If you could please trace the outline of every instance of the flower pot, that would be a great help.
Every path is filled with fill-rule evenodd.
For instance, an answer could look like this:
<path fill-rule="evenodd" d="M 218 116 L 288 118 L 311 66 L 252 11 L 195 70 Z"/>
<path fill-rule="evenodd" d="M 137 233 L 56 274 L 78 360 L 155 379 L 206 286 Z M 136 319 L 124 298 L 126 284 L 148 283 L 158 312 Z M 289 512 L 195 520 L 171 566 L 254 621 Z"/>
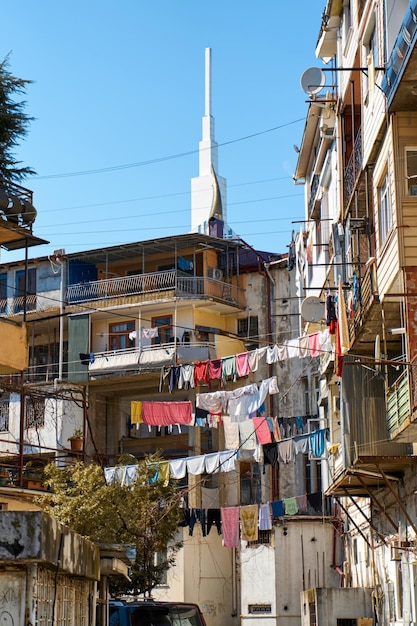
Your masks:
<path fill-rule="evenodd" d="M 71 448 L 72 450 L 81 451 L 82 451 L 83 447 L 83 438 L 81 438 L 73 437 L 69 439 Z"/>

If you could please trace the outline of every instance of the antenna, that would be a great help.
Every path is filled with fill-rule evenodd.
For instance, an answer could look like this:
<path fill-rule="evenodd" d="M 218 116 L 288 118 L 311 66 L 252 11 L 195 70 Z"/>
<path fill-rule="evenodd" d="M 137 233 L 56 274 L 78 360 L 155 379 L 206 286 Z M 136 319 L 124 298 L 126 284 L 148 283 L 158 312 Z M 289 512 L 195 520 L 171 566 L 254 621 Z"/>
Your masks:
<path fill-rule="evenodd" d="M 325 75 L 323 71 L 319 68 L 311 67 L 304 71 L 300 81 L 302 89 L 306 93 L 310 96 L 312 96 L 320 92 L 323 88 L 325 84 Z"/>

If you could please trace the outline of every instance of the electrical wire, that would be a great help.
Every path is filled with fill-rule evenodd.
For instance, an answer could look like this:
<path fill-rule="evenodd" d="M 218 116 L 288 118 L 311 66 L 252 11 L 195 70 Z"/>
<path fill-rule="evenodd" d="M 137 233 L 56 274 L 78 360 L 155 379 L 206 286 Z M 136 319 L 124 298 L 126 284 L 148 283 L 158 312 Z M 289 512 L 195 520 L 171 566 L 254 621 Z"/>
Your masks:
<path fill-rule="evenodd" d="M 113 172 L 127 169 L 140 167 L 177 159 L 200 153 L 200 148 L 188 151 L 133 163 L 102 168 L 57 174 L 34 176 L 33 179 L 40 180 L 63 178 Z M 305 121 L 305 118 L 301 118 L 261 131 L 217 144 L 218 148 L 240 142 L 279 130 L 301 122 Z M 204 150 L 211 150 L 211 147 Z"/>

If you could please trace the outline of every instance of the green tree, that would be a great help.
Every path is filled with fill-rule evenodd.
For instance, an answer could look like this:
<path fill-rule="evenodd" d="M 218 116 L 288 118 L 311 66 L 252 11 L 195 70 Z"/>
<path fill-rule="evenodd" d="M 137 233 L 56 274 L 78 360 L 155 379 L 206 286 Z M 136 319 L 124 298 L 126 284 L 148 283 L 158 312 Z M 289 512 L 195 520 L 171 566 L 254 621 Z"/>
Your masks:
<path fill-rule="evenodd" d="M 136 481 L 128 487 L 115 481 L 112 485 L 106 484 L 102 468 L 98 464 L 84 465 L 81 461 L 62 470 L 52 463 L 45 467 L 45 482 L 52 488 L 50 492 L 38 499 L 44 510 L 82 535 L 99 544 L 128 544 L 136 547 L 136 559 L 131 571 L 131 582 L 119 578 L 112 583 L 113 594 L 122 593 L 150 596 L 153 588 L 160 583 L 165 572 L 175 561 L 175 556 L 182 543 L 175 540 L 182 515 L 180 505 L 180 494 L 174 485 L 165 485 L 159 480 L 154 480 L 158 457 L 154 455 L 138 463 Z M 157 553 L 167 554 L 166 558 L 157 562 L 155 557 Z"/>
<path fill-rule="evenodd" d="M 34 81 L 17 78 L 9 71 L 9 56 L 8 54 L 0 64 L 0 177 L 9 181 L 20 181 L 28 176 L 36 173 L 31 167 L 20 167 L 21 162 L 15 160 L 14 151 L 20 140 L 27 135 L 29 125 L 34 118 L 28 116 L 24 111 L 26 106 L 26 102 L 15 97 L 26 93 L 26 87 Z"/>

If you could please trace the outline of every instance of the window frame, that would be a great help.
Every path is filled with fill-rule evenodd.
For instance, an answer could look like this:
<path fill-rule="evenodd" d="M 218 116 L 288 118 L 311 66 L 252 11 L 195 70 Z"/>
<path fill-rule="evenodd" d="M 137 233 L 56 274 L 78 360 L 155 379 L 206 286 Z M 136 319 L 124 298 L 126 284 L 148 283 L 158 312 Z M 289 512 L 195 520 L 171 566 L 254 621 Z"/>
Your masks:
<path fill-rule="evenodd" d="M 133 347 L 135 343 L 134 340 L 129 338 L 129 334 L 135 330 L 135 321 L 129 320 L 114 323 L 110 323 L 108 327 L 108 335 L 109 351 L 122 351 L 127 350 Z M 121 329 L 116 330 L 117 326 Z M 127 328 L 122 328 L 124 326 Z"/>
<path fill-rule="evenodd" d="M 379 248 L 381 249 L 384 245 L 393 226 L 393 219 L 391 202 L 390 189 L 388 170 L 386 170 L 380 181 L 380 182 L 377 188 L 377 199 L 378 221 L 378 234 Z"/>

